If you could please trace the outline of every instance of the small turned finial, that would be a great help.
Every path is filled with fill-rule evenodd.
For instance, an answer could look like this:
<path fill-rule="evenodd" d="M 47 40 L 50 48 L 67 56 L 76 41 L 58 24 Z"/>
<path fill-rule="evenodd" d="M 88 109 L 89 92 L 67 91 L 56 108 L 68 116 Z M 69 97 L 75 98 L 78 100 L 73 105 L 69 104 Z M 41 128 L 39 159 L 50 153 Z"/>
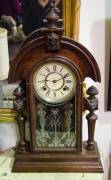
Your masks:
<path fill-rule="evenodd" d="M 52 0 L 51 3 L 51 7 L 53 8 L 54 7 L 55 9 L 56 4 L 56 0 Z"/>
<path fill-rule="evenodd" d="M 89 87 L 86 93 L 91 96 L 96 96 L 98 93 L 98 91 L 96 87 L 94 86 L 90 86 L 92 87 Z"/>
<path fill-rule="evenodd" d="M 59 17 L 57 13 L 56 1 L 54 0 L 52 0 L 50 5 L 50 9 L 47 15 L 45 21 L 44 19 L 45 24 L 47 21 L 48 28 L 52 28 L 50 29 L 54 28 L 57 28 L 57 23 L 59 19 Z"/>
<path fill-rule="evenodd" d="M 50 5 L 50 7 L 47 15 L 45 20 L 44 21 L 45 25 L 46 23 L 45 33 L 46 31 L 46 50 L 51 51 L 49 52 L 59 51 L 60 47 L 60 42 L 61 36 L 63 33 L 64 29 L 62 27 L 62 19 L 59 18 L 58 13 L 59 11 L 57 7 L 56 6 L 56 0 L 51 0 Z"/>

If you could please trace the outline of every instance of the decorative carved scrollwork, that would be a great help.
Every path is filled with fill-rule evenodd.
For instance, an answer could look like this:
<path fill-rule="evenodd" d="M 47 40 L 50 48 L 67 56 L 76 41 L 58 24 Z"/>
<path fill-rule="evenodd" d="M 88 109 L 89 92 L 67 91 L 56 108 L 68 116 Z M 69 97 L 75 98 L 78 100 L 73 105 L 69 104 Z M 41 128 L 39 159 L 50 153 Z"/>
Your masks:
<path fill-rule="evenodd" d="M 70 102 L 69 104 L 57 107 L 53 107 L 44 105 L 41 103 L 37 106 L 38 109 L 37 114 L 38 118 L 37 125 L 38 125 L 36 130 L 37 136 L 37 147 L 54 148 L 52 147 L 59 148 L 64 148 L 75 147 L 76 141 L 75 122 L 74 116 L 75 118 L 75 116 L 73 112 L 74 105 Z"/>
<path fill-rule="evenodd" d="M 87 103 L 87 110 L 89 110 L 91 112 L 98 110 L 98 99 L 99 98 L 95 97 L 98 93 L 98 91 L 96 87 L 92 86 L 87 90 L 87 94 L 90 96 L 86 99 Z"/>
<path fill-rule="evenodd" d="M 59 40 L 59 38 L 57 34 L 52 32 L 53 33 L 48 34 L 47 41 L 47 46 L 46 44 L 47 50 L 51 51 L 55 51 L 59 50 L 60 46 L 59 43 L 60 45 Z"/>
<path fill-rule="evenodd" d="M 87 109 L 92 112 L 93 111 L 99 110 L 98 109 L 98 99 L 95 97 L 92 98 L 94 99 L 89 99 L 88 97 L 87 102 Z"/>

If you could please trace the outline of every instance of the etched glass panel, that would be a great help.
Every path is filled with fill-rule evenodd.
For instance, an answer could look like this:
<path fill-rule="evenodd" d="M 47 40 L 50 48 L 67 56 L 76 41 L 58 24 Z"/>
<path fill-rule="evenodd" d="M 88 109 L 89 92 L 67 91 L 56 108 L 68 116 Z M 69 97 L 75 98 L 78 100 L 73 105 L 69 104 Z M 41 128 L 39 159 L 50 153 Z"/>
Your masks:
<path fill-rule="evenodd" d="M 76 140 L 75 125 L 75 98 L 73 98 L 73 100 L 68 103 L 66 104 L 68 105 L 64 105 L 57 107 L 53 107 L 45 105 L 42 103 L 37 103 L 37 113 L 36 130 L 37 144 L 37 148 L 69 148 L 75 147 Z"/>

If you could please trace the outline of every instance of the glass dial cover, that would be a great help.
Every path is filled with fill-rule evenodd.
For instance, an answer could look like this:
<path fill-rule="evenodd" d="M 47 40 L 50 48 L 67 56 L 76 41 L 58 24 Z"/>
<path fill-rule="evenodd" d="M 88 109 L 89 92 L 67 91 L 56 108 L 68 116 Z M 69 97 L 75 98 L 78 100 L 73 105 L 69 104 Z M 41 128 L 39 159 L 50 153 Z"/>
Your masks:
<path fill-rule="evenodd" d="M 40 66 L 39 66 L 34 75 L 33 82 L 34 88 L 38 98 L 42 101 L 48 104 L 54 104 L 52 105 L 62 104 L 71 99 L 75 92 L 76 84 L 76 79 L 75 75 L 73 71 L 68 65 L 64 64 L 61 62 L 49 62 L 45 63 Z"/>

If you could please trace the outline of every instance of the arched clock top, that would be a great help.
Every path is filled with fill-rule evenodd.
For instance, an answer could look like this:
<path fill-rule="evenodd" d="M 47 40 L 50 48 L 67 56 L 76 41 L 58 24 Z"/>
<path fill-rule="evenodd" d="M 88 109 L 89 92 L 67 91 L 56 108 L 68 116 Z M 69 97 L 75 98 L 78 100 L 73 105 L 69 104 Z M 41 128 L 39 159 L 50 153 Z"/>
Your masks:
<path fill-rule="evenodd" d="M 86 76 L 90 77 L 91 78 L 96 82 L 101 82 L 101 76 L 100 72 L 99 67 L 94 57 L 93 56 L 86 47 L 85 48 L 82 44 L 71 39 L 66 37 L 63 37 L 62 40 L 61 44 L 62 43 L 64 48 L 70 49 L 77 55 L 79 60 L 82 61 L 83 61 L 83 63 L 85 66 L 84 72 L 86 70 L 88 74 Z"/>
<path fill-rule="evenodd" d="M 56 51 L 50 51 L 46 49 L 46 40 L 45 36 L 41 36 L 36 38 L 35 37 L 33 33 L 34 40 L 33 38 L 28 41 L 28 38 L 25 40 L 27 43 L 24 42 L 21 46 L 18 52 L 18 53 L 14 59 L 12 64 L 10 68 L 9 75 L 9 83 L 12 83 L 17 81 L 21 79 L 25 79 L 27 74 L 29 74 L 30 69 L 37 64 L 40 60 L 45 58 L 45 59 L 49 58 L 58 57 L 66 58 L 75 65 L 77 66 L 77 67 L 81 72 L 82 77 L 83 81 L 86 77 L 90 77 L 95 81 L 101 82 L 101 78 L 99 68 L 96 62 L 96 61 L 90 52 L 83 46 L 81 44 L 70 39 L 65 37 L 61 37 L 60 42 L 60 49 Z M 36 32 L 35 33 L 37 36 Z"/>

